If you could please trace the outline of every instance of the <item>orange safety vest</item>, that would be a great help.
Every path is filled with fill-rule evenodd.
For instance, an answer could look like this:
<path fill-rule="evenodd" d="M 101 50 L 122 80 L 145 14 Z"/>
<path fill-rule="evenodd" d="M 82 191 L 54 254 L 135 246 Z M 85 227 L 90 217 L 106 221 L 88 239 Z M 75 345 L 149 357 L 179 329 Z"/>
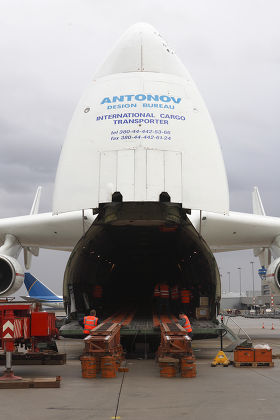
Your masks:
<path fill-rule="evenodd" d="M 160 284 L 160 297 L 164 299 L 168 299 L 169 297 L 169 286 L 166 284 Z"/>
<path fill-rule="evenodd" d="M 96 328 L 98 320 L 98 318 L 94 316 L 85 316 L 84 319 L 84 334 L 89 334 L 92 329 Z"/>
<path fill-rule="evenodd" d="M 159 297 L 160 295 L 160 285 L 158 284 L 156 284 L 154 288 L 154 297 Z"/>
<path fill-rule="evenodd" d="M 93 291 L 93 297 L 96 298 L 102 298 L 103 290 L 102 286 L 98 285 L 95 285 Z"/>
<path fill-rule="evenodd" d="M 188 333 L 192 332 L 192 328 L 189 320 L 187 316 L 185 315 L 183 315 L 184 320 L 185 318 L 185 323 L 183 327 Z"/>
<path fill-rule="evenodd" d="M 181 293 L 181 302 L 184 303 L 190 303 L 191 298 L 191 294 L 190 290 L 182 289 L 180 295 Z"/>
<path fill-rule="evenodd" d="M 179 297 L 179 289 L 177 285 L 175 287 L 174 285 L 171 289 L 171 299 L 173 300 L 177 300 Z"/>

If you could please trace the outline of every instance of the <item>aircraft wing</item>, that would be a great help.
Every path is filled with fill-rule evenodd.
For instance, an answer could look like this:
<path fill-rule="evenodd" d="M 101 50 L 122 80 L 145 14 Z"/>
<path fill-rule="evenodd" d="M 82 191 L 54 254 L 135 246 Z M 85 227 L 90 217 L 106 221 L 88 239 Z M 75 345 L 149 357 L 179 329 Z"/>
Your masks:
<path fill-rule="evenodd" d="M 82 212 L 78 211 L 55 215 L 51 213 L 45 213 L 2 219 L 0 221 L 0 243 L 3 243 L 7 234 L 15 236 L 23 248 L 24 246 L 70 251 L 83 234 L 83 229 L 88 230 L 94 220 L 95 216 L 88 209 L 85 213 L 84 227 L 83 225 Z M 269 247 L 275 244 L 275 240 L 280 233 L 280 218 L 246 213 L 231 212 L 227 215 L 223 215 L 216 213 L 206 212 L 202 212 L 201 233 L 204 238 L 212 250 L 216 252 L 250 249 L 258 247 Z M 199 229 L 199 212 L 194 212 L 190 219 L 198 231 Z"/>
<path fill-rule="evenodd" d="M 39 303 L 45 306 L 60 309 L 64 309 L 64 304 L 63 299 L 61 300 L 52 300 L 35 298 L 27 296 L 20 296 L 22 299 L 28 302 L 32 302 Z"/>
<path fill-rule="evenodd" d="M 280 218 L 253 214 L 234 212 L 230 212 L 229 215 L 223 215 L 215 213 L 203 212 L 202 214 L 201 227 L 201 233 L 213 252 L 218 252 L 249 249 L 260 247 L 269 247 L 274 245 L 279 247 L 280 243 L 278 244 L 280 232 Z"/>
<path fill-rule="evenodd" d="M 74 245 L 83 234 L 83 231 L 88 229 L 95 218 L 90 211 L 86 211 L 84 215 L 84 219 L 81 211 L 75 211 L 77 212 L 66 213 L 59 215 L 52 215 L 52 213 L 31 214 L 31 215 L 0 219 L 0 245 L 5 242 L 6 235 L 12 235 L 15 237 L 22 247 L 35 247 L 68 251 L 72 250 Z"/>
<path fill-rule="evenodd" d="M 20 296 L 22 299 L 28 302 L 31 302 L 44 303 L 49 301 L 43 299 L 27 296 Z"/>
<path fill-rule="evenodd" d="M 27 296 L 20 296 L 23 300 L 28 301 L 44 303 L 58 303 L 62 302 L 63 304 L 63 297 L 61 296 L 57 296 L 57 299 L 51 299 L 51 300 L 46 298 L 42 298 Z"/>

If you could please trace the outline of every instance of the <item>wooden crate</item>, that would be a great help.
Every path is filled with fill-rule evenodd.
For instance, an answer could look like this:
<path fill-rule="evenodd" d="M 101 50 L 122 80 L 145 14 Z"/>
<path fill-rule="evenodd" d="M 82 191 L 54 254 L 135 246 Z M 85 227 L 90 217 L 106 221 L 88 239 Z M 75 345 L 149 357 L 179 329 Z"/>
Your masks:
<path fill-rule="evenodd" d="M 208 307 L 209 305 L 209 298 L 207 297 L 200 297 L 200 307 Z"/>
<path fill-rule="evenodd" d="M 245 362 L 250 363 L 255 361 L 254 358 L 254 350 L 250 348 L 237 348 L 234 352 L 234 361 L 237 362 Z"/>
<path fill-rule="evenodd" d="M 207 307 L 199 307 L 197 308 L 196 309 L 196 319 L 198 320 L 203 319 L 208 320 L 209 318 L 209 308 Z"/>
<path fill-rule="evenodd" d="M 264 349 L 254 349 L 255 358 L 254 361 L 257 362 L 272 362 L 272 350 Z"/>

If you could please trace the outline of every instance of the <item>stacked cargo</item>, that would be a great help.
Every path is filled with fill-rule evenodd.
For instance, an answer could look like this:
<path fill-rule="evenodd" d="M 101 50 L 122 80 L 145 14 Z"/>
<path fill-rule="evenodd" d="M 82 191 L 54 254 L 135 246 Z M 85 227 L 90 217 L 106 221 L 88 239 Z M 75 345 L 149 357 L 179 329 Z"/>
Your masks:
<path fill-rule="evenodd" d="M 192 355 L 187 355 L 189 356 L 182 357 L 180 361 L 181 363 L 181 376 L 185 378 L 192 378 L 196 376 L 196 365 L 195 361 L 196 361 L 195 357 Z"/>
<path fill-rule="evenodd" d="M 257 345 L 253 348 L 239 347 L 238 346 L 234 352 L 234 363 L 233 363 L 235 367 L 272 367 L 275 365 L 272 361 L 272 349 L 267 345 Z"/>
<path fill-rule="evenodd" d="M 177 358 L 167 357 L 159 358 L 158 360 L 160 368 L 160 377 L 171 378 L 177 376 L 178 373 L 184 378 L 191 378 L 196 377 L 196 360 L 192 353 L 186 353 L 183 357 Z"/>
<path fill-rule="evenodd" d="M 162 357 L 164 358 L 159 358 L 158 360 L 160 368 L 160 376 L 163 377 L 168 378 L 175 377 L 178 371 L 178 368 L 179 360 L 175 358 L 169 357 Z"/>
<path fill-rule="evenodd" d="M 207 297 L 200 297 L 200 306 L 196 308 L 196 319 L 199 320 L 208 320 L 209 318 L 209 298 Z"/>

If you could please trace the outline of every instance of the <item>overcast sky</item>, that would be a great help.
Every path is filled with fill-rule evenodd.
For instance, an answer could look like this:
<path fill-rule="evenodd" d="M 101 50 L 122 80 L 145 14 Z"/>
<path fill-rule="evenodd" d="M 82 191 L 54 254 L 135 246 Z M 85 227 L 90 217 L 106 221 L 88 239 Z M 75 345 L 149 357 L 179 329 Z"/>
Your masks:
<path fill-rule="evenodd" d="M 40 211 L 51 211 L 53 187 L 57 163 L 68 125 L 75 107 L 82 93 L 89 83 L 94 72 L 106 56 L 119 36 L 131 25 L 140 21 L 148 22 L 157 28 L 187 67 L 196 83 L 209 109 L 221 143 L 229 182 L 231 210 L 251 212 L 251 192 L 254 185 L 258 186 L 268 215 L 280 216 L 279 188 L 280 184 L 279 147 L 280 117 L 280 3 L 276 0 L 195 0 L 174 0 L 170 1 L 146 0 L 0 0 L 0 49 L 1 53 L 0 80 L 0 131 L 1 135 L 0 164 L 0 218 L 28 214 L 38 185 L 43 186 Z M 253 258 L 251 251 L 219 255 L 217 259 L 223 278 L 223 289 L 228 288 L 228 277 L 227 272 L 231 272 L 231 289 L 239 292 L 239 276 L 237 267 L 242 267 L 242 281 L 244 290 L 252 287 L 250 261 L 254 261 L 257 270 L 258 260 Z M 32 271 L 57 292 L 61 294 L 62 278 L 68 254 L 42 250 L 40 256 L 33 259 Z M 23 288 L 19 294 L 26 294 Z"/>

